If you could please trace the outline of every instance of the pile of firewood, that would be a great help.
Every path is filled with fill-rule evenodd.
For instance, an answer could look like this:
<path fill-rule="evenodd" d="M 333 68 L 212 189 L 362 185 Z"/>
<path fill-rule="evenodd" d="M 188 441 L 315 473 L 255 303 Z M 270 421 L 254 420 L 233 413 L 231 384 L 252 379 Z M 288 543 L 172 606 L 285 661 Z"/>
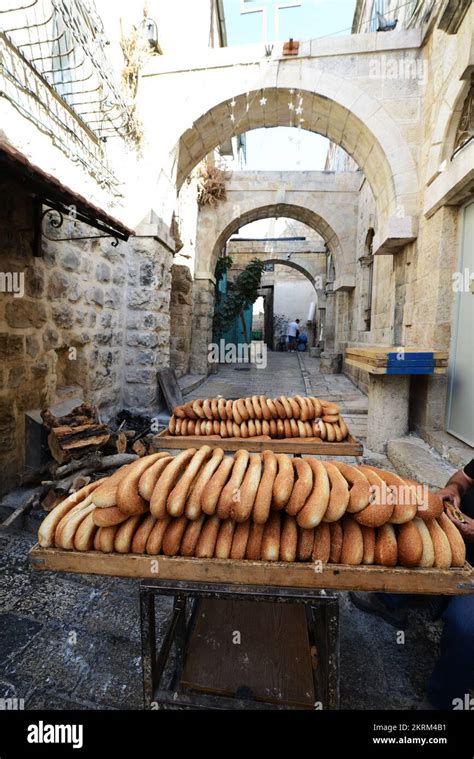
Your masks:
<path fill-rule="evenodd" d="M 140 457 L 155 452 L 153 441 L 155 434 L 151 430 L 151 421 L 123 412 L 118 416 L 115 424 L 103 423 L 96 408 L 88 403 L 82 403 L 65 416 L 57 417 L 48 409 L 42 410 L 41 415 L 44 426 L 48 432 L 47 442 L 53 459 L 46 467 L 47 480 L 43 469 L 42 478 L 43 494 L 40 505 L 47 510 L 52 509 L 70 493 L 79 489 L 94 480 Z M 128 428 L 136 423 L 137 429 Z"/>

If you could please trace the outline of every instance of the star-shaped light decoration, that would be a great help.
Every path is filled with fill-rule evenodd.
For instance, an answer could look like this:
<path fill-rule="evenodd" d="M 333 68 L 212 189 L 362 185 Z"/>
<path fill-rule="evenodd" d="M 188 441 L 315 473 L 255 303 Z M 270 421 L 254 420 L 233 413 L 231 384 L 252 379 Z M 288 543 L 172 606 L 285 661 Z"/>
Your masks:
<path fill-rule="evenodd" d="M 267 99 L 264 95 L 260 100 L 260 104 L 261 106 L 265 106 L 267 102 Z"/>
<path fill-rule="evenodd" d="M 235 122 L 235 115 L 232 113 L 231 112 L 230 119 L 233 122 Z"/>
<path fill-rule="evenodd" d="M 231 107 L 234 108 L 236 104 L 235 98 L 234 97 L 230 103 Z"/>
<path fill-rule="evenodd" d="M 294 89 L 290 89 L 289 91 L 292 96 L 294 93 Z"/>
<path fill-rule="evenodd" d="M 295 107 L 293 102 L 289 102 L 288 105 L 289 110 L 291 111 L 295 110 Z"/>
<path fill-rule="evenodd" d="M 304 109 L 303 108 L 300 104 L 295 110 L 295 112 L 297 115 L 301 115 L 302 114 Z"/>

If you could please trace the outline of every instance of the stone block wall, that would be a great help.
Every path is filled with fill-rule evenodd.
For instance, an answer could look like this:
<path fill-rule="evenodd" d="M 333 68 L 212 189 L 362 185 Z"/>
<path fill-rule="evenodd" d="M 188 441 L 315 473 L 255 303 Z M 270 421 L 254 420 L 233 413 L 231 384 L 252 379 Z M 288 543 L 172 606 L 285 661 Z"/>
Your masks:
<path fill-rule="evenodd" d="M 193 282 L 190 270 L 186 265 L 175 265 L 171 266 L 170 322 L 170 365 L 178 377 L 185 375 L 189 370 L 191 347 L 192 317 L 193 303 Z"/>
<path fill-rule="evenodd" d="M 33 257 L 33 203 L 20 186 L 5 180 L 0 186 L 0 270 L 3 282 L 8 283 L 11 274 L 24 275 L 24 296 L 16 298 L 12 292 L 0 292 L 0 465 L 2 472 L 2 490 L 18 482 L 23 473 L 25 445 L 25 412 L 49 406 L 67 396 L 81 396 L 98 406 L 102 417 L 106 419 L 123 407 L 153 412 L 158 406 L 156 368 L 169 366 L 169 309 L 171 253 L 154 238 L 133 238 L 113 248 L 110 239 L 75 241 L 43 241 L 43 256 Z M 94 229 L 78 225 L 74 230 L 67 220 L 55 236 L 96 234 Z M 48 235 L 55 231 L 46 227 Z"/>
<path fill-rule="evenodd" d="M 169 366 L 170 358 L 170 301 L 172 252 L 153 237 L 132 237 L 128 242 L 127 263 L 127 285 L 124 306 L 126 330 L 124 358 L 125 362 L 123 384 L 122 405 L 134 411 L 150 412 L 157 409 L 163 402 L 157 386 L 156 371 Z"/>
<path fill-rule="evenodd" d="M 212 327 L 214 307 L 214 284 L 212 280 L 206 278 L 204 279 L 195 279 L 194 283 L 193 298 L 193 311 L 191 352 L 190 372 L 196 374 L 207 375 L 210 370 L 210 365 L 208 361 L 208 347 L 212 340 Z"/>

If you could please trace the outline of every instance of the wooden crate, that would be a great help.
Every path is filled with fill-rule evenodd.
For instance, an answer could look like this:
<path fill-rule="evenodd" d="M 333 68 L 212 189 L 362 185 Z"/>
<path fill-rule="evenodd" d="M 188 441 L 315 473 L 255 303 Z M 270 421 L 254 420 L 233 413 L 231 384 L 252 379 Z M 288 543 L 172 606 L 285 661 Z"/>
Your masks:
<path fill-rule="evenodd" d="M 136 555 L 111 553 L 67 551 L 55 548 L 44 549 L 37 545 L 30 551 L 30 562 L 33 569 L 89 574 L 224 584 L 259 585 L 283 587 L 367 591 L 377 591 L 419 594 L 453 595 L 474 593 L 474 574 L 471 566 L 467 563 L 464 568 L 442 569 L 410 569 L 373 566 L 324 565 L 321 571 L 317 571 L 317 564 L 297 562 L 293 563 L 240 560 L 201 559 L 195 558 Z"/>
<path fill-rule="evenodd" d="M 168 428 L 155 437 L 155 448 L 157 440 L 163 449 L 183 449 L 199 447 L 203 445 L 208 445 L 212 448 L 221 448 L 226 451 L 236 451 L 242 449 L 252 452 L 260 452 L 266 450 L 270 450 L 276 453 L 311 454 L 322 456 L 363 456 L 363 444 L 351 435 L 343 442 L 322 442 L 306 441 L 304 437 L 299 441 L 288 441 L 284 439 L 260 440 L 251 440 L 243 438 L 231 439 L 222 438 L 218 439 L 204 436 L 171 436 Z"/>

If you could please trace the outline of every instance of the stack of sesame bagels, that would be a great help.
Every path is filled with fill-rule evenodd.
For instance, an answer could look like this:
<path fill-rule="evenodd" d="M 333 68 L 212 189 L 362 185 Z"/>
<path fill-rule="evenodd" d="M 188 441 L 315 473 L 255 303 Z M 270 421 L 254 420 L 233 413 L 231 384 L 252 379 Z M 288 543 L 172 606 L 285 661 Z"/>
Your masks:
<path fill-rule="evenodd" d="M 444 513 L 441 498 L 410 480 L 405 480 L 391 472 L 380 469 L 312 458 L 294 458 L 267 450 L 259 454 L 240 450 L 232 456 L 225 456 L 223 449 L 205 446 L 188 449 L 174 456 L 164 452 L 149 455 L 121 468 L 112 475 L 90 484 L 66 499 L 49 513 L 39 528 L 40 546 L 71 550 L 228 559 L 246 559 L 270 561 L 316 561 L 346 564 L 444 568 L 464 566 L 465 546 L 459 531 Z"/>
<path fill-rule="evenodd" d="M 340 409 L 337 404 L 313 397 L 296 396 L 292 397 L 280 396 L 274 399 L 255 395 L 250 397 L 233 400 L 218 398 L 191 401 L 183 405 L 175 407 L 169 423 L 169 431 L 171 435 L 182 436 L 196 435 L 223 438 L 268 439 L 298 439 L 303 438 L 315 441 L 339 442 L 345 440 L 349 433 L 347 426 L 340 414 Z"/>

